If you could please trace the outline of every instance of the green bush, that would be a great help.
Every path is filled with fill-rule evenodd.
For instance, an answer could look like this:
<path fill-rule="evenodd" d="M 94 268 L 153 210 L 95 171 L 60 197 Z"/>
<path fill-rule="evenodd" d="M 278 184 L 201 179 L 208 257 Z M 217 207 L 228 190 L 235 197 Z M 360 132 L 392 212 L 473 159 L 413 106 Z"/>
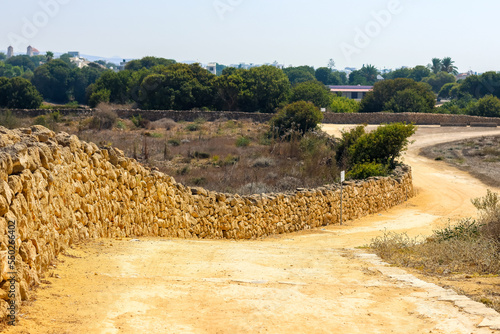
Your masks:
<path fill-rule="evenodd" d="M 309 131 L 316 129 L 318 125 L 323 119 L 323 113 L 311 102 L 298 101 L 286 106 L 271 120 L 270 124 L 271 132 L 282 136 L 292 131 L 297 131 L 301 134 L 304 134 Z"/>
<path fill-rule="evenodd" d="M 132 116 L 131 120 L 134 125 L 139 128 L 147 128 L 150 123 L 151 122 L 147 119 L 144 119 L 140 113 L 138 116 Z"/>
<path fill-rule="evenodd" d="M 239 147 L 245 147 L 249 146 L 251 142 L 250 138 L 244 136 L 240 136 L 236 141 L 236 146 Z"/>
<path fill-rule="evenodd" d="M 290 102 L 305 101 L 311 102 L 315 104 L 318 108 L 326 108 L 330 106 L 332 95 L 326 87 L 325 85 L 318 81 L 307 81 L 305 82 L 299 83 L 293 87 L 291 93 Z"/>
<path fill-rule="evenodd" d="M 197 131 L 201 129 L 201 125 L 196 123 L 192 123 L 194 124 L 189 124 L 186 126 L 186 130 L 190 131 L 192 132 Z"/>
<path fill-rule="evenodd" d="M 360 107 L 360 103 L 358 101 L 341 96 L 334 96 L 330 105 L 330 108 L 332 112 L 339 113 L 356 113 L 358 112 Z"/>
<path fill-rule="evenodd" d="M 176 138 L 173 138 L 168 140 L 168 144 L 170 144 L 172 146 L 179 146 L 181 145 L 181 141 L 180 140 Z"/>
<path fill-rule="evenodd" d="M 41 116 L 36 117 L 33 123 L 35 125 L 40 125 L 45 127 L 49 127 L 48 126 L 47 118 L 43 115 L 39 115 Z"/>
<path fill-rule="evenodd" d="M 475 239 L 480 236 L 481 227 L 484 226 L 477 221 L 470 218 L 462 219 L 457 225 L 447 227 L 443 229 L 434 231 L 434 236 L 437 242 L 447 241 L 453 239 L 466 240 Z"/>
<path fill-rule="evenodd" d="M 361 163 L 354 165 L 352 169 L 347 173 L 347 178 L 352 179 L 365 179 L 370 177 L 381 176 L 387 176 L 389 171 L 388 167 L 380 163 L 374 162 L 364 162 L 366 163 Z"/>

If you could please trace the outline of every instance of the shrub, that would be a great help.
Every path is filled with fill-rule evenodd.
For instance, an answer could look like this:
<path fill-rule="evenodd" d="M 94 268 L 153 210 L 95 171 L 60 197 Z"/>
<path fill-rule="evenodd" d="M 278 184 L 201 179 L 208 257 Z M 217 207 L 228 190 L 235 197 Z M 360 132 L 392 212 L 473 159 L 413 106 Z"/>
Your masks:
<path fill-rule="evenodd" d="M 293 87 L 291 93 L 290 102 L 305 101 L 311 102 L 319 108 L 326 108 L 330 106 L 332 95 L 329 91 L 325 86 L 325 85 L 318 81 L 308 81 L 297 84 Z"/>
<path fill-rule="evenodd" d="M 195 158 L 200 159 L 209 159 L 211 155 L 208 153 L 195 151 L 193 155 Z"/>
<path fill-rule="evenodd" d="M 475 239 L 480 236 L 480 230 L 483 224 L 478 223 L 477 221 L 470 218 L 462 219 L 458 224 L 451 226 L 451 225 L 447 227 L 440 230 L 434 230 L 434 236 L 435 240 L 439 242 L 446 241 L 453 239 L 466 240 Z"/>
<path fill-rule="evenodd" d="M 193 132 L 196 131 L 200 130 L 201 128 L 200 124 L 194 123 L 193 124 L 189 124 L 186 126 L 186 130 Z"/>
<path fill-rule="evenodd" d="M 492 95 L 488 95 L 478 100 L 477 104 L 469 110 L 469 114 L 478 116 L 491 117 L 500 117 L 500 99 Z"/>
<path fill-rule="evenodd" d="M 280 136 L 287 134 L 290 130 L 295 130 L 304 135 L 308 131 L 315 129 L 322 120 L 323 119 L 323 115 L 319 109 L 311 102 L 297 101 L 284 107 L 270 122 L 271 132 L 277 131 Z"/>
<path fill-rule="evenodd" d="M 117 114 L 113 111 L 108 109 L 104 109 L 96 112 L 92 119 L 92 120 L 89 125 L 90 128 L 95 129 L 101 130 L 104 129 L 112 129 L 115 124 L 118 118 Z"/>
<path fill-rule="evenodd" d="M 236 141 L 236 146 L 239 147 L 245 147 L 249 146 L 251 141 L 250 138 L 244 136 L 240 136 Z"/>
<path fill-rule="evenodd" d="M 410 142 L 409 139 L 415 132 L 416 128 L 413 124 L 397 123 L 382 126 L 373 132 L 361 135 L 349 149 L 349 153 L 350 163 L 353 165 L 366 162 L 375 162 L 383 164 L 388 164 L 390 168 L 395 168 L 395 161 L 407 148 Z"/>
<path fill-rule="evenodd" d="M 35 125 L 40 125 L 45 127 L 49 127 L 48 126 L 47 118 L 45 116 L 41 115 L 37 117 L 36 117 L 33 123 Z"/>
<path fill-rule="evenodd" d="M 181 143 L 180 139 L 174 138 L 168 140 L 168 144 L 170 144 L 172 146 L 176 147 L 181 145 Z"/>
<path fill-rule="evenodd" d="M 339 113 L 356 113 L 358 112 L 360 107 L 360 103 L 358 101 L 341 96 L 334 96 L 330 105 L 330 108 L 332 112 Z"/>
<path fill-rule="evenodd" d="M 13 129 L 19 126 L 20 122 L 18 118 L 15 116 L 11 110 L 6 110 L 0 113 L 0 125 L 5 127 L 9 129 Z"/>
<path fill-rule="evenodd" d="M 382 164 L 374 162 L 364 162 L 366 163 L 361 163 L 354 165 L 352 169 L 347 173 L 347 177 L 351 179 L 365 179 L 370 177 L 381 176 L 388 176 L 388 167 Z"/>
<path fill-rule="evenodd" d="M 400 91 L 396 92 L 394 96 L 387 102 L 384 105 L 383 109 L 388 112 L 401 113 L 405 112 L 420 113 L 430 112 L 432 111 L 429 107 L 427 102 L 425 98 L 414 89 L 407 89 Z"/>
<path fill-rule="evenodd" d="M 365 129 L 366 125 L 362 125 L 354 128 L 349 131 L 342 131 L 342 137 L 337 147 L 336 152 L 336 159 L 339 166 L 343 168 L 347 168 L 350 159 L 349 152 L 350 148 L 357 142 L 359 138 L 365 135 Z"/>
<path fill-rule="evenodd" d="M 276 164 L 275 160 L 269 157 L 260 157 L 256 159 L 251 163 L 252 168 L 253 167 L 258 168 L 263 168 L 275 166 Z"/>
<path fill-rule="evenodd" d="M 140 113 L 138 116 L 132 116 L 131 120 L 136 127 L 141 128 L 146 128 L 149 126 L 150 122 L 148 119 L 144 119 Z"/>

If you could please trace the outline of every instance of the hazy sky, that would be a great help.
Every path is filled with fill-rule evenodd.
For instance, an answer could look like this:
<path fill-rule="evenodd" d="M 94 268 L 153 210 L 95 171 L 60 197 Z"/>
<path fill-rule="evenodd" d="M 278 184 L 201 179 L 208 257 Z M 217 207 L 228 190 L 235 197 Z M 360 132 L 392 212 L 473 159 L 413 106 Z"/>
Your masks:
<path fill-rule="evenodd" d="M 330 58 L 334 59 L 338 69 L 372 64 L 381 69 L 428 64 L 433 57 L 453 57 L 460 71 L 473 70 L 479 72 L 490 70 L 500 71 L 498 33 L 500 26 L 500 2 L 489 0 L 468 1 L 462 0 L 359 0 L 348 1 L 326 0 L 189 0 L 179 1 L 157 0 L 79 0 L 2 0 L 0 9 L 0 51 L 13 44 L 17 52 L 24 51 L 29 43 L 41 51 L 65 52 L 73 49 L 85 54 L 107 57 L 138 58 L 149 55 L 174 59 L 179 61 L 192 60 L 204 63 L 215 61 L 226 65 L 241 62 L 263 63 L 277 61 L 286 65 L 299 65 L 326 66 Z"/>

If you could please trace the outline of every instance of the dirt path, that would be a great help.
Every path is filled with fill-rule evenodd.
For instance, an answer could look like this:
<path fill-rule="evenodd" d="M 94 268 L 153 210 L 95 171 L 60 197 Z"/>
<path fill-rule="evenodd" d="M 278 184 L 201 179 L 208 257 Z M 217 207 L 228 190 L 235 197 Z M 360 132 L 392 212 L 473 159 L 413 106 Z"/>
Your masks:
<path fill-rule="evenodd" d="M 68 251 L 46 281 L 35 294 L 37 300 L 22 308 L 19 327 L 5 329 L 7 333 L 492 333 L 496 314 L 486 311 L 450 292 L 410 277 L 398 269 L 385 266 L 376 259 L 351 248 L 368 243 L 371 238 L 381 234 L 384 229 L 407 231 L 411 234 L 427 234 L 435 227 L 446 223 L 448 218 L 470 216 L 476 214 L 469 198 L 485 195 L 486 187 L 465 173 L 450 169 L 444 163 L 429 161 L 416 155 L 419 148 L 430 144 L 484 134 L 500 134 L 500 130 L 462 129 L 454 134 L 448 129 L 421 127 L 405 161 L 413 167 L 418 196 L 392 210 L 351 222 L 342 227 L 334 226 L 317 231 L 304 232 L 256 241 L 200 241 L 151 239 L 131 240 L 97 240 Z M 325 129 L 333 134 L 339 128 L 330 126 Z"/>

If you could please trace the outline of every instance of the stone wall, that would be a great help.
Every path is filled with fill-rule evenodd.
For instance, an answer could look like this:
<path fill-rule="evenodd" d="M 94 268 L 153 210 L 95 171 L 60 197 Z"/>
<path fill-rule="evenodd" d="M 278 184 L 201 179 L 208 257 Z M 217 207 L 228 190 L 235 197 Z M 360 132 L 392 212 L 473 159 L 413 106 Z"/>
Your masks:
<path fill-rule="evenodd" d="M 437 125 L 444 124 L 448 125 L 495 124 L 500 126 L 500 118 L 496 118 L 462 115 L 434 114 L 410 113 L 356 113 L 348 114 L 328 112 L 324 114 L 324 123 L 333 124 L 376 124 L 400 122 L 414 123 L 417 125 Z M 177 111 L 169 110 L 165 111 L 145 110 L 137 110 L 116 110 L 117 114 L 122 118 L 130 118 L 134 116 L 142 115 L 142 117 L 153 121 L 164 118 L 168 118 L 178 121 L 193 121 L 199 118 L 202 118 L 208 121 L 214 121 L 222 118 L 235 120 L 250 119 L 256 122 L 267 122 L 272 118 L 273 114 L 220 111 Z M 20 117 L 26 116 L 33 117 L 46 114 L 52 112 L 51 110 L 13 110 L 14 114 Z M 60 112 L 64 115 L 73 114 L 71 115 L 90 116 L 93 114 L 93 110 L 89 109 L 61 109 Z"/>
<path fill-rule="evenodd" d="M 340 190 L 338 185 L 329 185 L 315 189 L 298 189 L 292 193 L 255 195 L 242 197 L 183 186 L 170 177 L 154 170 L 147 169 L 115 148 L 101 148 L 64 133 L 57 134 L 41 126 L 10 131 L 0 126 L 0 317 L 6 317 L 10 290 L 17 291 L 16 298 L 17 304 L 28 298 L 30 289 L 39 282 L 41 276 L 58 254 L 68 246 L 89 238 L 99 238 L 153 236 L 182 238 L 251 239 L 339 223 L 339 210 Z M 407 167 L 397 171 L 393 177 L 372 178 L 362 182 L 345 182 L 343 219 L 348 220 L 384 210 L 401 203 L 413 195 L 411 170 Z M 9 253 L 15 253 L 15 269 L 9 266 Z M 12 268 L 16 270 L 15 284 L 10 281 Z"/>

